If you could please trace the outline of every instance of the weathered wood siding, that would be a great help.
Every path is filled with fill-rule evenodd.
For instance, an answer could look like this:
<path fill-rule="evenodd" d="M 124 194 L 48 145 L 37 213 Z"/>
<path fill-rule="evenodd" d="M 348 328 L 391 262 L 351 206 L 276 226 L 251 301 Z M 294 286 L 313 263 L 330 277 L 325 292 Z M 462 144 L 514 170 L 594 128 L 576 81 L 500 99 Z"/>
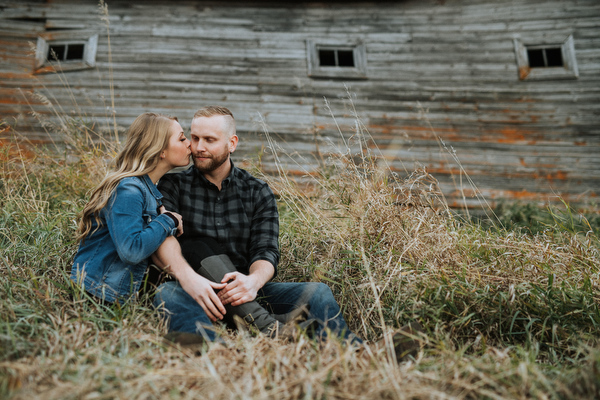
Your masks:
<path fill-rule="evenodd" d="M 45 93 L 67 113 L 84 116 L 100 126 L 110 127 L 113 113 L 122 129 L 143 111 L 160 111 L 178 116 L 186 128 L 196 108 L 209 104 L 228 105 L 236 117 L 245 155 L 255 155 L 265 142 L 259 122 L 263 117 L 271 134 L 286 152 L 297 152 L 299 165 L 291 167 L 299 171 L 316 167 L 315 152 L 329 152 L 342 143 L 323 98 L 327 99 L 346 137 L 353 135 L 354 120 L 346 96 L 347 85 L 358 115 L 394 169 L 401 172 L 419 162 L 438 178 L 452 205 L 476 203 L 464 177 L 461 193 L 459 166 L 436 138 L 437 134 L 489 200 L 514 199 L 546 201 L 560 195 L 570 202 L 595 202 L 600 191 L 600 3 L 596 0 L 490 0 L 419 0 L 371 2 L 238 2 L 109 0 L 110 55 L 105 23 L 100 20 L 96 1 L 54 0 L 49 2 L 0 0 L 0 113 L 5 121 L 34 140 L 48 140 L 47 134 L 29 114 L 31 110 L 48 119 L 53 113 L 39 99 L 26 95 L 33 90 Z M 69 90 L 58 74 L 33 74 L 34 62 L 28 42 L 34 42 L 40 32 L 67 28 L 92 29 L 99 33 L 96 69 L 66 72 Z M 535 81 L 520 81 L 513 39 L 565 37 L 573 35 L 579 79 Z M 358 41 L 366 46 L 367 80 L 310 78 L 307 73 L 307 40 Z M 114 110 L 108 85 L 111 80 L 114 86 Z M 263 160 L 269 168 L 273 158 L 266 154 Z M 5 129 L 4 138 L 15 132 Z"/>

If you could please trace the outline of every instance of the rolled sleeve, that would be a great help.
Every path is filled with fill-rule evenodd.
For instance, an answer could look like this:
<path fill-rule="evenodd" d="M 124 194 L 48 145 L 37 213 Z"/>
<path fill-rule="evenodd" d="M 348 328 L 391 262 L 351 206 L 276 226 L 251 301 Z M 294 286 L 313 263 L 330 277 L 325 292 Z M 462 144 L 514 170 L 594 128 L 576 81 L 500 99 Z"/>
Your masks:
<path fill-rule="evenodd" d="M 265 185 L 260 190 L 251 226 L 250 245 L 249 251 L 250 255 L 250 265 L 256 261 L 263 260 L 270 262 L 273 266 L 275 270 L 275 276 L 277 273 L 277 268 L 280 256 L 278 247 L 279 225 L 279 216 L 275 196 L 269 187 Z"/>

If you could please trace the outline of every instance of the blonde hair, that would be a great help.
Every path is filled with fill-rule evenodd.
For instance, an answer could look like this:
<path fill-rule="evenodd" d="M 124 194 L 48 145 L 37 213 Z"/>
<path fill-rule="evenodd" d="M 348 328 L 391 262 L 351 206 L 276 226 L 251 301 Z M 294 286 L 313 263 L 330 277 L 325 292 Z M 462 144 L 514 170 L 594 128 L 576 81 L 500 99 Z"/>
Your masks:
<path fill-rule="evenodd" d="M 200 109 L 194 114 L 193 119 L 201 117 L 210 117 L 218 115 L 229 116 L 233 119 L 234 118 L 232 112 L 227 108 L 222 106 L 213 105 L 209 106 L 206 106 Z"/>
<path fill-rule="evenodd" d="M 100 212 L 107 204 L 118 184 L 123 178 L 133 176 L 142 176 L 154 170 L 160 161 L 160 154 L 167 148 L 170 137 L 170 129 L 173 121 L 178 121 L 176 117 L 149 112 L 138 116 L 128 129 L 125 146 L 113 161 L 112 169 L 92 192 L 88 203 L 83 209 L 77 232 L 77 241 L 83 241 L 92 231 L 92 217 L 96 219 L 97 229 L 101 226 Z"/>
<path fill-rule="evenodd" d="M 210 105 L 199 109 L 194 115 L 192 120 L 197 118 L 206 117 L 220 116 L 231 117 L 231 119 L 226 119 L 224 127 L 228 133 L 230 138 L 236 134 L 236 130 L 235 119 L 231 111 L 227 108 L 222 106 L 214 105 Z"/>

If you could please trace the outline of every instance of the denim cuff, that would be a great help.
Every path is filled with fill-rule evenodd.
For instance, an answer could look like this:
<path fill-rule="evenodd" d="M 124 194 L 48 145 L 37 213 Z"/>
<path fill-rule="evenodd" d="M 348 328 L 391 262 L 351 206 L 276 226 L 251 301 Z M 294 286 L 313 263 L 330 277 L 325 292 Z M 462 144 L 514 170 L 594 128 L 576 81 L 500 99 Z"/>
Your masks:
<path fill-rule="evenodd" d="M 158 222 L 166 231 L 167 232 L 167 236 L 175 236 L 177 231 L 177 227 L 175 224 L 174 220 L 170 216 L 163 214 L 159 214 L 154 221 Z"/>

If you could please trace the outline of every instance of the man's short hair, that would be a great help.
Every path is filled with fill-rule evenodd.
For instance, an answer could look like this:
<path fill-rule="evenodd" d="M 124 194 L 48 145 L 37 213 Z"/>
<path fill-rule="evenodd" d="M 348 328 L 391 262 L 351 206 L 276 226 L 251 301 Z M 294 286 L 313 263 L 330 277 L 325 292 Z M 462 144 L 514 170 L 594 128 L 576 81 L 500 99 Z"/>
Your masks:
<path fill-rule="evenodd" d="M 212 105 L 201 108 L 194 114 L 193 119 L 203 117 L 210 117 L 219 115 L 228 116 L 234 119 L 232 112 L 227 108 L 222 106 Z"/>

